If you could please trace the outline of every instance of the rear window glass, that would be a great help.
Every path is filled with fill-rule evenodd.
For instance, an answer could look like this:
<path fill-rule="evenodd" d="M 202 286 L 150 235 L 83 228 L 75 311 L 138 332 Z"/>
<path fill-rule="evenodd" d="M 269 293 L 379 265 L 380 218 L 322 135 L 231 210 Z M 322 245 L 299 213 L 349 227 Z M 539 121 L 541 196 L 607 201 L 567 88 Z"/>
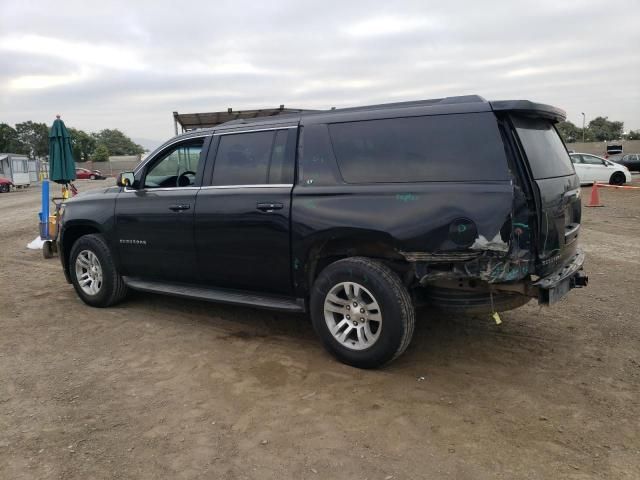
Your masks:
<path fill-rule="evenodd" d="M 330 134 L 340 170 L 345 181 L 349 183 L 411 182 L 430 181 L 481 181 L 508 180 L 509 176 L 504 148 L 495 117 L 492 113 L 475 113 L 448 115 L 398 118 L 333 124 L 329 126 Z"/>
<path fill-rule="evenodd" d="M 574 174 L 574 169 L 568 153 L 560 137 L 551 123 L 547 120 L 519 117 L 514 117 L 513 121 L 529 162 L 534 178 L 540 179 L 565 176 Z"/>

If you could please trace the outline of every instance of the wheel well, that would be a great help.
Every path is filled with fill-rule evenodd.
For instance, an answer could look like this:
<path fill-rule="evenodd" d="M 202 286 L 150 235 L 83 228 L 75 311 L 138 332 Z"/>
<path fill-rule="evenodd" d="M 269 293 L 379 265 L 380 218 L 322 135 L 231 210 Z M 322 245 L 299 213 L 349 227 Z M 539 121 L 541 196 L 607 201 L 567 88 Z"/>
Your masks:
<path fill-rule="evenodd" d="M 375 259 L 382 261 L 389 267 L 404 278 L 408 269 L 410 269 L 410 264 L 391 246 L 387 243 L 383 242 L 359 242 L 355 241 L 333 240 L 312 249 L 309 255 L 308 272 L 307 280 L 310 288 L 318 276 L 327 266 L 339 260 L 350 257 L 365 257 Z"/>
<path fill-rule="evenodd" d="M 64 230 L 64 234 L 62 238 L 62 251 L 64 256 L 63 263 L 66 269 L 68 268 L 69 262 L 70 252 L 74 243 L 81 237 L 86 235 L 100 233 L 99 229 L 93 226 L 87 225 L 78 225 L 69 227 Z"/>

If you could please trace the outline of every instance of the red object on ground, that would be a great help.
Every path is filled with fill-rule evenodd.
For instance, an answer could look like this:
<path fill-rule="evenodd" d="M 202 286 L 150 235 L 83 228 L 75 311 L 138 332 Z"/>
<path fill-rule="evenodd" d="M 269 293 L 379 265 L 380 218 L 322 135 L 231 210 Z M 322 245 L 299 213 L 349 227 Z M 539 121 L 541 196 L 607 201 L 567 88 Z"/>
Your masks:
<path fill-rule="evenodd" d="M 14 184 L 9 180 L 2 177 L 0 177 L 0 192 L 9 192 L 11 188 Z"/>
<path fill-rule="evenodd" d="M 592 188 L 590 199 L 589 203 L 585 206 L 590 207 L 600 207 L 604 206 L 604 205 L 600 203 L 598 188 L 598 183 L 594 181 Z"/>

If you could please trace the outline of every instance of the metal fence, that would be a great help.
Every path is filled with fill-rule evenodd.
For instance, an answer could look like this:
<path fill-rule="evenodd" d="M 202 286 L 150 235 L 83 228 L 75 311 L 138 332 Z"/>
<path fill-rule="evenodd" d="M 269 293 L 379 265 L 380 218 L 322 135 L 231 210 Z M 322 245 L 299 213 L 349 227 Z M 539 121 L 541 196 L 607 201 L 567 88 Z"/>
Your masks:
<path fill-rule="evenodd" d="M 132 171 L 140 163 L 141 157 L 139 156 L 121 156 L 117 157 L 111 156 L 107 162 L 95 162 L 91 161 L 87 162 L 77 162 L 75 167 L 84 168 L 91 170 L 99 170 L 103 175 L 110 176 L 115 176 L 124 171 Z"/>
<path fill-rule="evenodd" d="M 605 155 L 606 151 L 607 142 L 575 142 L 573 143 L 567 143 L 567 148 L 576 152 L 593 154 L 602 156 Z M 618 144 L 623 146 L 624 153 L 640 153 L 640 140 L 627 140 L 623 141 L 608 142 L 614 144 Z"/>

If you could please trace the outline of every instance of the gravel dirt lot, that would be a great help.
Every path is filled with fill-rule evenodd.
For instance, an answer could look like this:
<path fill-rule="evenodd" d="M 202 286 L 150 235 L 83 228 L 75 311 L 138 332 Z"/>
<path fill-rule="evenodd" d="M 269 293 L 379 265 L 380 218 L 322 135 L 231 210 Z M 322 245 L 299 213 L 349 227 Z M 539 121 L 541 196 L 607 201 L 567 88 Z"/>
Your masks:
<path fill-rule="evenodd" d="M 584 209 L 581 243 L 588 253 L 589 288 L 574 291 L 556 307 L 542 309 L 533 303 L 504 315 L 500 327 L 489 318 L 453 317 L 427 310 L 420 312 L 415 339 L 405 355 L 383 370 L 361 371 L 339 364 L 323 351 L 306 317 L 139 294 L 112 309 L 93 309 L 84 305 L 64 279 L 58 259 L 44 260 L 41 253 L 24 248 L 36 236 L 40 190 L 36 188 L 0 195 L 0 479 L 286 479 L 539 479 L 640 479 L 640 191 L 602 190 L 603 209 Z M 77 182 L 81 191 L 112 182 Z"/>

